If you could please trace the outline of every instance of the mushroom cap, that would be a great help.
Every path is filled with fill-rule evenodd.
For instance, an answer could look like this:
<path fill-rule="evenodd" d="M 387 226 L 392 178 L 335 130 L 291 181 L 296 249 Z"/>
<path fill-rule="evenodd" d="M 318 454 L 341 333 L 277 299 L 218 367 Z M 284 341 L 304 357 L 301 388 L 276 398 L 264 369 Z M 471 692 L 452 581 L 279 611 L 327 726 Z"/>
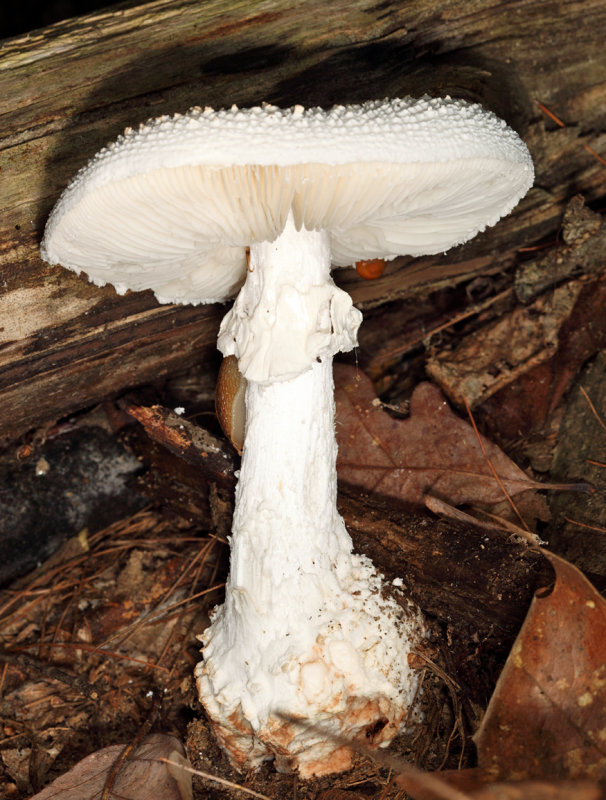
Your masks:
<path fill-rule="evenodd" d="M 97 284 L 113 283 L 118 291 L 152 289 L 161 302 L 221 302 L 238 291 L 246 272 L 245 248 L 255 242 L 272 241 L 281 233 L 291 208 L 296 226 L 329 231 L 333 266 L 349 266 L 358 260 L 439 253 L 472 237 L 510 211 L 529 188 L 535 175 L 526 145 L 504 122 L 477 105 L 458 100 L 423 97 L 370 102 L 354 106 L 336 106 L 330 110 L 294 108 L 284 110 L 269 105 L 243 110 L 193 109 L 183 115 L 160 117 L 124 134 L 101 151 L 75 176 L 51 213 L 40 250 L 44 259 L 84 273 Z"/>

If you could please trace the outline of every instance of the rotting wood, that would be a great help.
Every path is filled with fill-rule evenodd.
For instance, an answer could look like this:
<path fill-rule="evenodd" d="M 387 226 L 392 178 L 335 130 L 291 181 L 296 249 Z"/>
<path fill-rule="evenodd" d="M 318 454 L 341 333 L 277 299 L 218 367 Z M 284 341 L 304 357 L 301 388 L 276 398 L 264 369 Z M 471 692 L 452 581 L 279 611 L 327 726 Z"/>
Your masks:
<path fill-rule="evenodd" d="M 472 409 L 535 366 L 549 361 L 557 352 L 559 330 L 571 314 L 582 287 L 581 281 L 570 281 L 553 290 L 550 294 L 541 296 L 529 306 L 520 306 L 464 339 L 453 348 L 431 354 L 427 362 L 427 372 L 449 397 L 462 407 L 467 403 Z"/>
<path fill-rule="evenodd" d="M 156 0 L 144 5 L 123 5 L 3 42 L 0 52 L 2 214 L 0 227 L 0 437 L 11 439 L 34 426 L 202 360 L 215 370 L 214 340 L 222 308 L 160 308 L 149 293 L 118 297 L 112 289 L 90 286 L 83 277 L 41 263 L 37 248 L 47 214 L 67 181 L 105 142 L 149 117 L 184 110 L 193 105 L 249 105 L 263 101 L 328 105 L 403 94 L 446 93 L 480 101 L 508 120 L 527 139 L 537 166 L 537 186 L 510 217 L 472 243 L 441 258 L 393 261 L 379 280 L 365 283 L 350 270 L 337 277 L 359 306 L 367 308 L 417 292 L 491 272 L 497 257 L 514 259 L 516 248 L 556 231 L 567 197 L 575 190 L 591 201 L 606 193 L 606 170 L 584 147 L 603 153 L 605 144 L 606 68 L 603 52 L 606 4 L 603 0 L 537 4 L 534 0 L 475 0 L 462 4 L 423 0 L 408 3 L 337 0 L 326 14 L 326 5 L 317 0 L 297 4 L 211 0 Z M 537 101 L 554 110 L 567 123 L 563 129 L 544 115 Z"/>
<path fill-rule="evenodd" d="M 455 342 L 449 342 L 446 349 L 435 351 L 431 347 L 427 361 L 427 371 L 452 401 L 464 408 L 466 402 L 472 409 L 513 383 L 521 375 L 533 372 L 537 367 L 553 360 L 565 337 L 564 328 L 574 312 L 581 293 L 597 294 L 602 290 L 606 268 L 604 257 L 606 245 L 606 227 L 602 216 L 584 206 L 582 198 L 575 196 L 564 213 L 561 235 L 563 241 L 550 249 L 547 255 L 532 259 L 520 265 L 516 271 L 514 285 L 515 294 L 521 303 L 468 335 L 459 336 Z M 597 331 L 601 326 L 588 317 L 587 324 L 595 330 L 595 351 L 606 341 Z"/>
<path fill-rule="evenodd" d="M 214 436 L 203 427 L 191 423 L 174 412 L 159 406 L 147 407 L 138 405 L 132 402 L 126 401 L 121 404 L 125 411 L 140 423 L 149 437 L 189 464 L 203 470 L 206 479 L 219 484 L 225 488 L 234 489 L 234 475 L 238 462 L 235 452 L 225 441 Z"/>

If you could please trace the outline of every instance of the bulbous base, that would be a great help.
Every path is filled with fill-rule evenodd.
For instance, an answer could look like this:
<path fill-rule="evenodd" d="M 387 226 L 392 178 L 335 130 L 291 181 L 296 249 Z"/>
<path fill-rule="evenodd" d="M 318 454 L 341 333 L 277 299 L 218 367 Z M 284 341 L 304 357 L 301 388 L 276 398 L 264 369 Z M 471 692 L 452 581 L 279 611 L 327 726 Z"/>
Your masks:
<path fill-rule="evenodd" d="M 345 740 L 371 747 L 389 744 L 399 730 L 404 710 L 396 708 L 384 697 L 370 701 L 365 697 L 349 697 L 343 714 L 332 719 L 330 727 L 325 721 L 321 729 L 335 728 L 333 732 L 334 740 L 324 737 L 321 741 L 317 740 L 317 731 L 320 726 L 308 720 L 286 720 L 282 717 L 270 716 L 263 728 L 253 733 L 250 723 L 244 718 L 240 707 L 225 721 L 210 719 L 212 729 L 220 745 L 228 755 L 233 765 L 241 771 L 258 768 L 265 760 L 273 759 L 276 770 L 282 773 L 298 773 L 300 777 L 307 779 L 345 771 L 353 766 L 354 748 L 342 743 Z"/>
<path fill-rule="evenodd" d="M 418 686 L 418 678 L 408 664 L 408 655 L 422 638 L 423 625 L 417 611 L 402 608 L 392 597 L 387 596 L 381 579 L 365 556 L 352 555 L 349 574 L 340 576 L 338 592 L 331 591 L 322 607 L 311 617 L 301 604 L 299 614 L 291 614 L 292 635 L 264 641 L 258 659 L 243 657 L 238 644 L 225 634 L 234 627 L 230 620 L 233 609 L 227 604 L 216 611 L 212 624 L 203 635 L 205 660 L 196 667 L 197 688 L 218 740 L 236 767 L 243 769 L 255 768 L 270 758 L 280 772 L 297 772 L 304 778 L 346 770 L 351 766 L 353 752 L 346 742 L 361 742 L 368 746 L 387 745 L 399 731 L 409 714 Z M 240 603 L 237 614 L 244 616 L 246 629 L 261 621 Z M 265 630 L 273 623 L 266 620 Z"/>

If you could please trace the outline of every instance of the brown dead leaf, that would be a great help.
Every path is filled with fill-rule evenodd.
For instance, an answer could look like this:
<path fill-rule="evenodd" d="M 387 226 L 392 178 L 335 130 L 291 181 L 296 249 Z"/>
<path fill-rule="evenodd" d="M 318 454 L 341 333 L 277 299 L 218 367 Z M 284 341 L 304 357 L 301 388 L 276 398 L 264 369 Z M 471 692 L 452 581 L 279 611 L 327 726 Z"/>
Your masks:
<path fill-rule="evenodd" d="M 167 800 L 191 800 L 193 796 L 191 774 L 174 766 L 170 766 L 157 759 L 166 758 L 179 764 L 188 765 L 182 745 L 175 737 L 159 734 L 148 736 L 129 758 L 125 760 L 113 786 L 111 796 L 125 798 L 129 800 L 147 800 L 151 797 Z M 81 761 L 72 769 L 34 796 L 30 800 L 100 800 L 105 783 L 116 761 L 124 749 L 122 745 L 114 745 L 93 753 Z"/>
<path fill-rule="evenodd" d="M 482 413 L 491 419 L 491 426 L 504 438 L 528 437 L 545 426 L 577 377 L 580 369 L 597 353 L 606 347 L 606 281 L 602 279 L 585 283 L 569 317 L 558 331 L 558 350 L 549 361 L 536 366 L 496 393 L 482 404 Z"/>
<path fill-rule="evenodd" d="M 602 794 L 600 787 L 595 782 L 585 781 L 564 781 L 560 782 L 550 781 L 522 781 L 515 782 L 492 784 L 473 792 L 470 796 L 474 800 L 601 800 Z"/>
<path fill-rule="evenodd" d="M 547 553 L 556 573 L 556 581 L 552 592 L 544 596 L 540 591 L 534 598 L 526 619 L 498 682 L 476 739 L 479 767 L 491 780 L 564 779 L 587 778 L 597 780 L 606 778 L 606 602 L 578 569 L 557 556 Z"/>
<path fill-rule="evenodd" d="M 550 553 L 544 552 L 555 569 L 556 579 L 552 589 L 543 589 L 535 595 L 522 628 L 507 661 L 475 739 L 478 753 L 478 768 L 427 774 L 415 774 L 403 769 L 395 778 L 396 783 L 417 800 L 445 800 L 449 792 L 430 784 L 428 777 L 436 778 L 460 796 L 472 800 L 598 800 L 602 799 L 606 772 L 606 601 L 575 566 Z"/>
<path fill-rule="evenodd" d="M 386 495 L 397 497 L 411 504 L 423 506 L 425 494 L 430 494 L 454 505 L 469 503 L 496 504 L 504 499 L 503 486 L 511 497 L 527 490 L 546 487 L 533 481 L 496 446 L 481 436 L 481 445 L 478 436 L 468 423 L 454 414 L 438 388 L 427 382 L 418 384 L 410 400 L 410 418 L 402 420 L 393 418 L 380 407 L 371 382 L 359 369 L 339 364 L 335 368 L 335 393 L 337 413 L 338 467 L 340 480 Z M 488 459 L 500 478 L 502 485 L 494 478 Z"/>
<path fill-rule="evenodd" d="M 596 782 L 587 780 L 569 781 L 549 781 L 537 780 L 504 782 L 483 784 L 472 775 L 467 776 L 459 772 L 459 779 L 462 775 L 467 780 L 456 780 L 456 776 L 451 773 L 442 773 L 448 777 L 448 785 L 452 788 L 456 785 L 456 791 L 461 793 L 459 800 L 602 800 L 603 796 L 600 786 Z M 397 776 L 396 783 L 407 791 L 414 800 L 446 800 L 449 794 L 428 788 L 422 778 L 418 779 L 404 778 Z"/>

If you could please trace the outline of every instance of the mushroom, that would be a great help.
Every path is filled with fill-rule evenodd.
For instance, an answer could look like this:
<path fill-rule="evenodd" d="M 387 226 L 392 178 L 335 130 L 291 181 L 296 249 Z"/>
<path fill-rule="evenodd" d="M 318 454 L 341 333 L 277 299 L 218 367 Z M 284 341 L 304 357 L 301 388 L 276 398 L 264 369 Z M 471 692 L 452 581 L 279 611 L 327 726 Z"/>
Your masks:
<path fill-rule="evenodd" d="M 245 380 L 246 428 L 231 539 L 231 561 L 225 600 L 202 635 L 203 659 L 196 669 L 198 691 L 219 740 L 238 767 L 254 767 L 272 756 L 278 769 L 317 775 L 348 768 L 353 754 L 343 741 L 358 738 L 385 746 L 409 718 L 418 683 L 407 657 L 426 635 L 418 612 L 392 599 L 369 559 L 352 551 L 352 542 L 336 507 L 336 453 L 332 367 L 333 355 L 354 348 L 361 314 L 331 279 L 330 267 L 354 266 L 356 261 L 438 253 L 467 240 L 511 210 L 533 182 L 533 166 L 525 145 L 505 123 L 476 105 L 456 100 L 424 97 L 321 109 L 258 107 L 247 110 L 193 109 L 185 115 L 155 119 L 103 149 L 73 180 L 50 215 L 41 249 L 44 260 L 87 273 L 96 284 L 112 283 L 118 291 L 152 289 L 160 302 L 199 303 L 222 301 L 240 291 L 219 329 L 218 346 L 225 356 L 234 356 Z"/>

